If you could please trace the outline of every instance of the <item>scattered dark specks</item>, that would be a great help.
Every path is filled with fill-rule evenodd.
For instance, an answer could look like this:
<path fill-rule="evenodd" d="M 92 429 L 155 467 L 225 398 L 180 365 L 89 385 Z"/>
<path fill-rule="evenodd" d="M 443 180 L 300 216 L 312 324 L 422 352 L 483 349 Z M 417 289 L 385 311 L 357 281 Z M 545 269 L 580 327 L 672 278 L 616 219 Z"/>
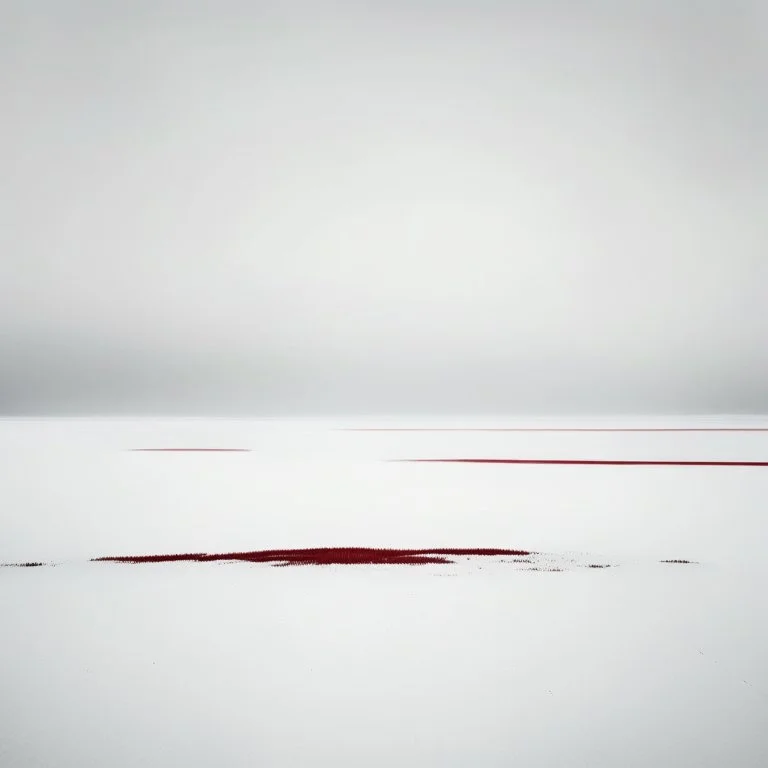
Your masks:
<path fill-rule="evenodd" d="M 1 567 L 39 567 L 47 565 L 42 562 L 26 562 L 24 563 L 12 563 L 0 564 Z"/>
<path fill-rule="evenodd" d="M 696 562 L 682 559 L 668 559 L 666 560 L 661 560 L 660 563 L 671 564 L 694 564 Z"/>
<path fill-rule="evenodd" d="M 609 568 L 613 567 L 609 564 L 590 564 L 586 567 L 593 569 L 603 569 Z"/>

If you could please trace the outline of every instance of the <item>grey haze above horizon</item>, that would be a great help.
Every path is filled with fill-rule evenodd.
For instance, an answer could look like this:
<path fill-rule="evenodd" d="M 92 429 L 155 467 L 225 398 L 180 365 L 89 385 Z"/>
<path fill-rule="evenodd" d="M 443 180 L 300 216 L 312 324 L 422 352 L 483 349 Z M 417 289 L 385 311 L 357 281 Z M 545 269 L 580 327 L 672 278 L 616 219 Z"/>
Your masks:
<path fill-rule="evenodd" d="M 768 7 L 763 2 L 603 2 L 529 1 L 253 2 L 9 0 L 0 7 L 1 160 L 0 263 L 0 414 L 156 414 L 251 415 L 372 412 L 649 413 L 768 413 Z"/>

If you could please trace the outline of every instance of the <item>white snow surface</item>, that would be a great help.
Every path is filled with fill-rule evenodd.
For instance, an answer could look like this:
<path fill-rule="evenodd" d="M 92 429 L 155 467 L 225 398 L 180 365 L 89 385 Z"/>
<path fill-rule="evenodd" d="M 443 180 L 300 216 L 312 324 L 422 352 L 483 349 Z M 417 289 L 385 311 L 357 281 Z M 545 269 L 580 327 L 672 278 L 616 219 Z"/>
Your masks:
<path fill-rule="evenodd" d="M 44 561 L 53 567 L 0 569 L 0 767 L 202 766 L 605 766 L 768 766 L 768 628 L 764 594 L 768 581 L 768 467 L 650 467 L 412 464 L 388 461 L 406 458 L 545 458 L 768 461 L 768 432 L 342 432 L 354 427 L 505 426 L 641 427 L 768 426 L 767 418 L 498 419 L 137 420 L 0 420 L 0 563 Z M 612 564 L 608 570 L 571 567 L 556 572 L 523 570 L 507 563 L 480 559 L 443 565 L 288 567 L 232 562 L 135 565 L 89 562 L 91 557 L 321 546 L 410 547 L 493 547 L 536 550 L 559 562 Z M 249 447 L 250 453 L 150 453 L 130 450 L 151 447 Z M 692 565 L 661 564 L 664 559 L 692 559 Z"/>

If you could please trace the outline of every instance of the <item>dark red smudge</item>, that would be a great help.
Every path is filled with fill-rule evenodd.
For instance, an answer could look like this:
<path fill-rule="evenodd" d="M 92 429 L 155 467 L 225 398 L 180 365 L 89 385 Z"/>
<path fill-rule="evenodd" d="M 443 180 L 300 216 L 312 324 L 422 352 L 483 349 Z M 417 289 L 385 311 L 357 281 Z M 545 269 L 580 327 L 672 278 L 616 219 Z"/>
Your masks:
<path fill-rule="evenodd" d="M 242 561 L 258 563 L 270 563 L 281 566 L 292 565 L 409 564 L 414 565 L 451 563 L 450 556 L 529 556 L 532 552 L 520 550 L 476 548 L 470 549 L 441 548 L 437 549 L 391 549 L 369 548 L 317 548 L 307 549 L 270 550 L 219 554 L 208 554 L 204 553 L 101 557 L 92 560 L 128 563 L 152 563 L 186 561 L 202 562 L 219 561 Z"/>
<path fill-rule="evenodd" d="M 227 453 L 234 452 L 250 452 L 250 449 L 244 448 L 179 448 L 167 447 L 165 448 L 141 448 L 129 449 L 133 452 L 223 452 Z"/>
<path fill-rule="evenodd" d="M 455 463 L 478 464 L 561 465 L 599 465 L 622 466 L 719 466 L 742 467 L 768 467 L 768 461 L 691 461 L 661 460 L 596 460 L 574 459 L 508 459 L 486 458 L 449 458 L 427 459 L 396 459 L 391 461 L 410 463 Z"/>

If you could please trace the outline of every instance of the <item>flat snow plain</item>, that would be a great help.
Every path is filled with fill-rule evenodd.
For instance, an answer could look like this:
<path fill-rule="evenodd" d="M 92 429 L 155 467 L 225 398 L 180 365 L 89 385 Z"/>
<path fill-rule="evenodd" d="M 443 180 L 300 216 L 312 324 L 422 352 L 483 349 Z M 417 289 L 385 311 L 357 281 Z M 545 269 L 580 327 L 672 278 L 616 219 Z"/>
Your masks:
<path fill-rule="evenodd" d="M 479 766 L 761 766 L 768 765 L 768 621 L 764 595 L 768 580 L 768 467 L 615 466 L 414 464 L 389 461 L 414 458 L 516 458 L 768 461 L 768 432 L 345 431 L 361 427 L 472 427 L 663 428 L 768 427 L 768 418 L 497 419 L 135 420 L 0 420 L 0 563 L 43 561 L 51 567 L 0 568 L 0 766 L 70 768 L 140 766 Z M 238 562 L 130 564 L 89 562 L 102 556 L 322 547 L 492 547 L 535 550 L 566 566 L 557 571 L 527 570 L 483 558 L 438 565 L 349 565 L 286 567 Z M 246 452 L 141 452 L 135 448 L 249 448 Z M 667 558 L 696 561 L 689 565 L 660 563 Z"/>

